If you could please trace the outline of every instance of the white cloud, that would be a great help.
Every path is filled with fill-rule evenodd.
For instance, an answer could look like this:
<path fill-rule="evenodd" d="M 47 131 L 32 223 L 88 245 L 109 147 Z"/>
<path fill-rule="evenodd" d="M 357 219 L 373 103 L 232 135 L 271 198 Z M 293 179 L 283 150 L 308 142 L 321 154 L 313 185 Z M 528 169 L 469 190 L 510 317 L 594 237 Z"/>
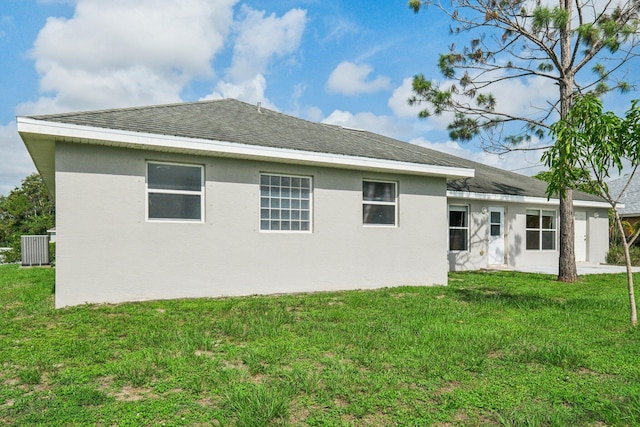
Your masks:
<path fill-rule="evenodd" d="M 408 99 L 413 96 L 412 83 L 414 78 L 408 77 L 402 80 L 403 81 L 400 87 L 396 88 L 388 101 L 388 105 L 396 116 L 401 117 L 409 117 L 414 118 L 418 117 L 418 114 L 422 108 L 418 105 L 409 106 Z"/>
<path fill-rule="evenodd" d="M 408 99 L 413 96 L 412 86 L 413 78 L 408 77 L 403 79 L 401 86 L 397 87 L 389 99 L 387 104 L 396 117 L 407 119 L 417 119 L 420 111 L 429 106 L 421 104 L 408 105 Z M 425 119 L 421 119 L 421 124 L 428 130 L 446 131 L 448 125 L 454 118 L 454 114 L 445 112 L 439 115 L 433 115 Z"/>
<path fill-rule="evenodd" d="M 502 112 L 522 117 L 528 117 L 540 115 L 540 111 L 549 109 L 549 100 L 558 99 L 559 95 L 558 88 L 552 80 L 545 78 L 532 76 L 525 79 L 517 79 L 502 80 L 492 85 L 490 91 L 494 96 L 496 100 L 496 111 Z"/>
<path fill-rule="evenodd" d="M 0 169 L 0 195 L 6 195 L 16 187 L 20 185 L 22 180 L 36 170 L 34 165 L 17 131 L 16 122 L 12 122 L 4 126 L 0 125 L 0 159 L 2 159 L 2 166 Z"/>
<path fill-rule="evenodd" d="M 362 112 L 354 114 L 350 112 L 341 110 L 334 110 L 329 116 L 322 120 L 322 123 L 330 124 L 352 128 L 361 129 L 387 136 L 400 139 L 404 139 L 411 136 L 415 131 L 415 123 L 399 120 L 392 116 L 379 115 L 369 112 Z"/>
<path fill-rule="evenodd" d="M 179 94 L 183 87 L 184 82 L 179 79 L 165 78 L 150 68 L 143 66 L 132 66 L 127 69 L 117 69 L 112 71 L 94 72 L 57 66 L 49 70 L 41 81 L 41 86 L 49 87 L 58 94 L 51 97 L 46 96 L 33 103 L 28 102 L 20 105 L 18 109 L 18 114 L 42 114 L 60 110 L 67 111 L 76 109 L 114 107 L 175 102 L 180 101 Z"/>
<path fill-rule="evenodd" d="M 253 103 L 260 101 L 266 108 L 277 109 L 265 96 L 267 85 L 265 76 L 268 71 L 269 64 L 276 58 L 280 58 L 292 54 L 299 48 L 306 23 L 306 11 L 299 9 L 292 9 L 279 18 L 274 14 L 265 17 L 265 11 L 258 11 L 243 5 L 242 11 L 245 16 L 236 28 L 238 32 L 233 54 L 231 67 L 227 74 L 225 79 L 218 82 L 214 91 L 202 99 L 210 99 L 231 97 Z"/>
<path fill-rule="evenodd" d="M 252 80 L 244 81 L 239 84 L 221 81 L 216 85 L 216 90 L 201 100 L 210 99 L 232 98 L 255 104 L 259 101 L 263 107 L 277 111 L 277 107 L 270 102 L 265 96 L 265 92 L 267 85 L 266 80 L 262 74 L 257 74 Z"/>
<path fill-rule="evenodd" d="M 341 16 L 331 16 L 325 18 L 324 22 L 327 28 L 327 35 L 323 38 L 327 41 L 336 41 L 340 40 L 346 36 L 350 34 L 358 33 L 361 29 L 357 24 Z"/>
<path fill-rule="evenodd" d="M 273 14 L 265 17 L 265 12 L 255 10 L 243 5 L 242 12 L 246 15 L 238 27 L 238 36 L 235 42 L 232 67 L 229 72 L 229 77 L 235 82 L 251 80 L 258 74 L 265 72 L 270 61 L 274 58 L 289 55 L 297 50 L 300 45 L 306 22 L 306 11 L 299 9 L 291 9 L 280 18 Z"/>
<path fill-rule="evenodd" d="M 120 106 L 173 101 L 178 101 L 181 90 L 194 77 L 213 75 L 211 60 L 222 48 L 233 21 L 233 7 L 238 0 L 141 0 L 134 2 L 126 0 L 78 0 L 74 16 L 69 19 L 49 18 L 37 37 L 31 53 L 36 63 L 36 68 L 41 77 L 40 88 L 47 96 L 34 103 L 27 104 L 20 109 L 39 112 Z"/>
<path fill-rule="evenodd" d="M 315 122 L 321 122 L 323 119 L 323 114 L 321 109 L 317 107 L 311 106 L 312 107 L 307 107 L 304 115 L 305 115 L 308 120 Z"/>
<path fill-rule="evenodd" d="M 389 89 L 390 87 L 390 81 L 388 77 L 383 76 L 379 76 L 372 80 L 368 78 L 374 69 L 370 66 L 365 64 L 359 65 L 348 61 L 344 61 L 337 66 L 331 73 L 327 82 L 327 88 L 329 91 L 346 95 L 355 95 L 365 93 L 372 93 Z"/>

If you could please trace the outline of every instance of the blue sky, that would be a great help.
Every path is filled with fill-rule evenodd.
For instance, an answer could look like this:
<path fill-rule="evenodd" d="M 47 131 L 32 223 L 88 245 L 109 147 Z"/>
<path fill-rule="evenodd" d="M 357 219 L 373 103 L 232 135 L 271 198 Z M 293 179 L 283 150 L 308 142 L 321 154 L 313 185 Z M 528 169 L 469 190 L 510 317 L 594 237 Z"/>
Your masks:
<path fill-rule="evenodd" d="M 454 40 L 448 34 L 449 22 L 433 10 L 415 15 L 407 6 L 407 0 L 392 0 L 383 2 L 315 0 L 282 1 L 246 0 L 2 0 L 0 15 L 0 194 L 6 194 L 35 169 L 16 131 L 15 116 L 233 97 L 309 120 L 361 128 L 526 174 L 538 172 L 538 154 L 517 153 L 501 157 L 483 153 L 475 143 L 460 144 L 450 141 L 446 134 L 447 117 L 418 120 L 417 109 L 407 106 L 411 77 L 419 72 L 438 79 L 436 59 Z M 556 89 L 529 81 L 501 87 L 502 97 L 514 111 L 523 111 Z"/>

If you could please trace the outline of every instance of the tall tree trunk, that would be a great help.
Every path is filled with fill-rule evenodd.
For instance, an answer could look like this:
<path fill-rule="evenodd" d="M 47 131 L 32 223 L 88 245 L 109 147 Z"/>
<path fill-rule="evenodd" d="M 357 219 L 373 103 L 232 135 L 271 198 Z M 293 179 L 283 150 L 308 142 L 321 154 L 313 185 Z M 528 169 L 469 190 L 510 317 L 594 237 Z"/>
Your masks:
<path fill-rule="evenodd" d="M 574 213 L 572 199 L 572 190 L 567 188 L 565 196 L 560 197 L 560 250 L 558 276 L 559 281 L 572 283 L 577 281 L 577 269 L 575 259 L 574 245 L 575 241 L 574 234 Z"/>
<path fill-rule="evenodd" d="M 566 189 L 565 194 L 560 196 L 560 248 L 559 257 L 558 280 L 564 282 L 576 282 L 578 277 L 575 256 L 573 197 L 571 189 Z M 560 29 L 561 70 L 560 89 L 560 118 L 564 119 L 569 112 L 573 103 L 574 77 L 574 71 L 572 67 L 571 40 L 571 23 L 573 5 L 572 0 L 560 0 L 560 7 L 566 11 L 569 18 L 564 28 Z"/>

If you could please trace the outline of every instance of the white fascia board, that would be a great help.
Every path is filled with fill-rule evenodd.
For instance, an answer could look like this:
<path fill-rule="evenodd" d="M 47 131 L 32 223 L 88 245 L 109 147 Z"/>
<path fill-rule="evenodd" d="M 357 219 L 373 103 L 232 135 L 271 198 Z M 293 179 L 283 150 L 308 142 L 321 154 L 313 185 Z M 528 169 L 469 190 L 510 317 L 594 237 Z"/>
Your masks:
<path fill-rule="evenodd" d="M 195 153 L 206 155 L 265 160 L 288 163 L 297 163 L 342 168 L 350 168 L 406 174 L 455 178 L 473 177 L 475 173 L 474 169 L 431 165 L 362 157 L 261 146 L 214 140 L 179 137 L 168 135 L 145 133 L 77 125 L 46 121 L 23 117 L 17 117 L 18 132 L 53 136 L 65 140 L 90 144 L 117 146 L 181 153 Z"/>
<path fill-rule="evenodd" d="M 454 198 L 503 202 L 518 203 L 527 204 L 538 204 L 554 206 L 559 206 L 559 198 L 549 199 L 541 197 L 523 196 L 488 193 L 484 193 L 457 191 L 447 191 L 447 198 Z M 579 200 L 574 200 L 573 203 L 574 207 L 609 208 L 611 208 L 610 204 L 606 202 L 587 201 Z"/>

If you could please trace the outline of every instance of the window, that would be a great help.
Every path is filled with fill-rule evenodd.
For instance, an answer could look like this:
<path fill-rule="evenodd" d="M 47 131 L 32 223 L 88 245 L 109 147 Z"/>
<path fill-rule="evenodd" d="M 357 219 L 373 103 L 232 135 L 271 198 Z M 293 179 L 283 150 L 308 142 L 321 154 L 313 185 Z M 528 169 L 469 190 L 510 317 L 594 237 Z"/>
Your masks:
<path fill-rule="evenodd" d="M 526 212 L 526 250 L 556 250 L 556 215 L 555 211 L 527 209 Z"/>
<path fill-rule="evenodd" d="M 368 225 L 389 225 L 394 226 L 398 223 L 396 221 L 397 201 L 397 184 L 394 182 L 368 181 L 363 181 L 363 224 Z"/>
<path fill-rule="evenodd" d="M 152 162 L 147 162 L 147 219 L 155 220 L 202 221 L 204 216 L 203 211 L 204 207 L 203 198 L 204 194 L 203 187 L 203 166 Z"/>
<path fill-rule="evenodd" d="M 502 211 L 490 211 L 490 225 L 489 223 L 490 231 L 490 237 L 500 237 L 502 234 Z"/>
<path fill-rule="evenodd" d="M 270 174 L 260 174 L 260 230 L 267 231 L 311 231 L 311 196 L 312 190 L 310 177 L 289 176 Z"/>
<path fill-rule="evenodd" d="M 468 206 L 457 206 L 451 205 L 449 208 L 449 250 L 454 251 L 464 251 L 468 250 Z"/>

